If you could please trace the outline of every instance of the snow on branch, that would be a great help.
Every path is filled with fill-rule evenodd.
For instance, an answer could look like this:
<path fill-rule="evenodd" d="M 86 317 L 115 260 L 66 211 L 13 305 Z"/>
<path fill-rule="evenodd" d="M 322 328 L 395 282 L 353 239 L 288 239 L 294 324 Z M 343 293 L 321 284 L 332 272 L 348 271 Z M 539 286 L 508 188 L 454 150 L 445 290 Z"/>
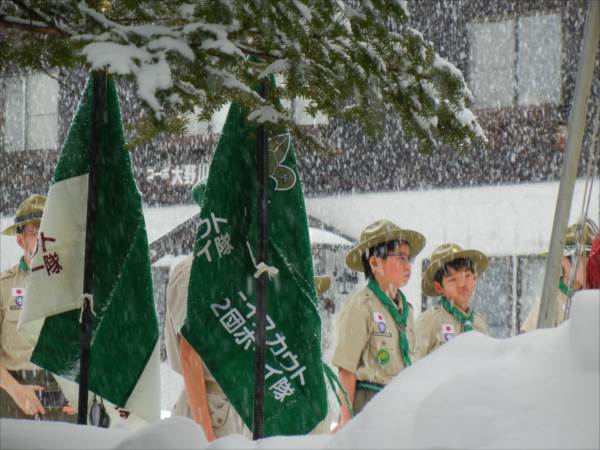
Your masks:
<path fill-rule="evenodd" d="M 252 112 L 250 116 L 256 123 L 285 126 L 302 133 L 291 121 L 291 114 L 282 105 L 300 97 L 306 98 L 310 114 L 322 113 L 331 118 L 360 121 L 367 132 L 378 133 L 388 113 L 396 114 L 407 136 L 417 138 L 426 152 L 440 145 L 450 145 L 460 152 L 485 142 L 485 135 L 470 107 L 472 95 L 461 72 L 451 63 L 440 56 L 419 31 L 409 26 L 406 1 L 374 0 L 348 3 L 338 0 L 272 0 L 265 2 L 250 0 L 180 1 L 160 2 L 141 0 L 134 6 L 112 2 L 109 11 L 99 12 L 84 1 L 70 0 L 58 7 L 36 11 L 34 18 L 38 25 L 58 26 L 72 37 L 66 38 L 72 53 L 65 61 L 83 57 L 90 69 L 105 69 L 111 73 L 136 80 L 139 96 L 159 119 L 190 113 L 207 116 L 228 101 L 236 101 Z M 283 82 L 264 100 L 255 92 L 261 80 L 274 75 Z M 22 20 L 31 20 L 31 13 L 14 7 L 10 15 Z M 61 61 L 46 55 L 40 55 L 44 60 Z"/>

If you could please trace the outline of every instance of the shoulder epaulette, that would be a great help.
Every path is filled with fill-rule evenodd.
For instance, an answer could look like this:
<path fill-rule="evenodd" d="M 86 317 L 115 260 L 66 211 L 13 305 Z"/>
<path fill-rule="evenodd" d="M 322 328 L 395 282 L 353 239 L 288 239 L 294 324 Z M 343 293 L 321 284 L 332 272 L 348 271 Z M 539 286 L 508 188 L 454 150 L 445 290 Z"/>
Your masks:
<path fill-rule="evenodd" d="M 4 271 L 0 274 L 0 280 L 7 279 L 5 278 L 10 278 L 16 276 L 17 272 L 16 270 L 16 266 L 14 267 L 12 267 Z"/>

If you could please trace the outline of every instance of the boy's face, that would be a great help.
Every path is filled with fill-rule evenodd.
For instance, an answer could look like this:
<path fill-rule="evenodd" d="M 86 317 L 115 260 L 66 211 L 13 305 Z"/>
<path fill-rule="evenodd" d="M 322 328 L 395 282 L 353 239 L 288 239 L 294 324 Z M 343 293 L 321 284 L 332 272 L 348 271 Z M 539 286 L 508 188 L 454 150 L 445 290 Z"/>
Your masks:
<path fill-rule="evenodd" d="M 576 290 L 579 290 L 583 288 L 584 276 L 584 266 L 587 261 L 587 257 L 589 257 L 589 254 L 586 254 L 585 262 L 583 257 L 579 256 L 577 264 L 577 270 L 574 281 L 574 286 L 572 287 Z M 570 257 L 563 257 L 563 262 L 562 266 L 563 270 L 563 278 L 566 284 L 570 281 L 571 271 L 574 268 L 575 258 L 574 256 Z"/>
<path fill-rule="evenodd" d="M 437 293 L 443 296 L 465 311 L 469 308 L 470 302 L 475 290 L 477 279 L 476 275 L 466 267 L 456 270 L 450 267 L 448 269 L 448 274 L 443 277 L 442 283 L 434 282 L 434 287 Z"/>
<path fill-rule="evenodd" d="M 32 224 L 28 224 L 23 227 L 22 233 L 18 233 L 16 237 L 18 245 L 24 250 L 24 254 L 30 258 L 35 254 L 37 247 L 37 239 L 39 228 L 39 224 L 34 223 Z"/>
<path fill-rule="evenodd" d="M 410 278 L 411 272 L 411 263 L 409 259 L 410 252 L 410 248 L 407 244 L 401 243 L 395 248 L 393 252 L 389 252 L 387 258 L 384 259 L 376 256 L 371 256 L 369 260 L 373 274 L 379 286 L 386 292 L 394 292 L 407 284 Z"/>

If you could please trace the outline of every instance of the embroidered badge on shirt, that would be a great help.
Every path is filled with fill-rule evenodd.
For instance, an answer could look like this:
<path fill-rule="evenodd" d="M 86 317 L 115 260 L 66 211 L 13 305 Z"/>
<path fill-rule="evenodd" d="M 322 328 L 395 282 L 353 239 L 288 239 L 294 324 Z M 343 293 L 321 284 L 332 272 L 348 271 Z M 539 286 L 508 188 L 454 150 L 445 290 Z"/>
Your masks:
<path fill-rule="evenodd" d="M 456 334 L 454 328 L 452 324 L 442 324 L 441 327 L 441 331 L 442 337 L 444 342 L 447 342 L 456 336 Z"/>
<path fill-rule="evenodd" d="M 12 295 L 14 298 L 15 303 L 16 307 L 11 307 L 11 309 L 21 309 L 23 305 L 23 302 L 25 293 L 25 289 L 17 287 L 18 288 L 12 288 L 11 291 Z"/>
<path fill-rule="evenodd" d="M 387 326 L 384 317 L 381 313 L 377 312 L 374 312 L 373 315 L 376 326 L 377 331 L 373 334 L 383 336 L 388 336 L 391 334 L 387 333 L 386 334 L 387 328 Z"/>
<path fill-rule="evenodd" d="M 387 350 L 383 349 L 381 349 L 376 353 L 376 358 L 379 364 L 383 366 L 384 365 L 388 363 L 390 359 L 390 355 Z"/>
<path fill-rule="evenodd" d="M 375 312 L 373 313 L 374 317 L 374 321 L 377 322 L 385 322 L 384 316 L 379 312 Z"/>

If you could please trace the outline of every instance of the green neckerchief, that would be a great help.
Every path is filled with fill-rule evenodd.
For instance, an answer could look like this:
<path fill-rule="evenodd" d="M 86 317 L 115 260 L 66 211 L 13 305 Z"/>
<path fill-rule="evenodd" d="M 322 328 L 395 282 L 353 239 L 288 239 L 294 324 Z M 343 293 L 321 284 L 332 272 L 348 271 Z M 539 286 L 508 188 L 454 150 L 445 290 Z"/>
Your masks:
<path fill-rule="evenodd" d="M 24 258 L 23 256 L 22 256 L 19 261 L 19 266 L 21 270 L 27 273 L 28 271 L 29 273 L 29 266 L 25 263 Z"/>
<path fill-rule="evenodd" d="M 559 288 L 561 292 L 565 295 L 568 295 L 569 290 L 563 278 L 561 276 L 559 283 Z"/>
<path fill-rule="evenodd" d="M 451 302 L 444 297 L 440 298 L 440 303 L 444 309 L 460 322 L 463 327 L 463 332 L 472 331 L 473 329 L 474 313 L 472 307 L 470 314 L 466 315 L 462 310 L 457 307 Z"/>
<path fill-rule="evenodd" d="M 406 328 L 409 312 L 409 308 L 407 300 L 403 293 L 399 290 L 402 302 L 402 315 L 400 313 L 395 305 L 383 291 L 374 279 L 370 279 L 368 283 L 368 287 L 386 308 L 392 317 L 399 331 L 400 337 L 400 346 L 402 357 L 405 367 L 409 367 L 412 363 L 410 355 L 409 343 L 406 333 Z"/>

